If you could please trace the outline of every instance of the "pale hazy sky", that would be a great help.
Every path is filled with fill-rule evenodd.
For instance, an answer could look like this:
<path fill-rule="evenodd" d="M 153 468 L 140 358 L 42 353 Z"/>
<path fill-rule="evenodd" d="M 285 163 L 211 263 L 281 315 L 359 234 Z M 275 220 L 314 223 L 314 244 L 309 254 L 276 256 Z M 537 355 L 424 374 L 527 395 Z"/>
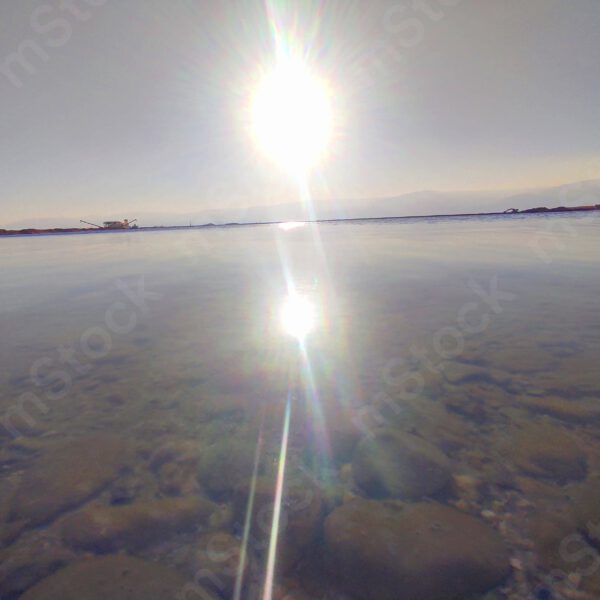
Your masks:
<path fill-rule="evenodd" d="M 258 70 L 272 59 L 273 46 L 263 2 L 235 0 L 5 0 L 0 3 L 0 226 L 41 218 L 129 217 L 147 213 L 192 214 L 207 208 L 283 203 L 295 199 L 295 188 L 286 175 L 257 152 L 245 129 L 243 114 Z M 281 28 L 305 48 L 309 60 L 333 87 L 339 126 L 329 159 L 314 173 L 311 184 L 315 197 L 324 204 L 328 198 L 384 197 L 419 190 L 484 190 L 538 187 L 600 177 L 600 2 L 596 0 L 373 0 L 277 2 Z M 26 62 L 16 62 L 19 46 Z"/>

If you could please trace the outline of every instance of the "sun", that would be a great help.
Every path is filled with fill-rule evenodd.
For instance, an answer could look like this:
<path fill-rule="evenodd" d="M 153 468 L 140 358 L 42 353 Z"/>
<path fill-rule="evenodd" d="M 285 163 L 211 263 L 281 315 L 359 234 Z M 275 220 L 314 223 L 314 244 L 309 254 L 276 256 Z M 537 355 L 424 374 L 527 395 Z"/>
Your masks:
<path fill-rule="evenodd" d="M 300 60 L 288 57 L 279 60 L 274 69 L 265 75 L 259 83 L 252 100 L 252 128 L 253 136 L 262 151 L 292 175 L 304 175 L 322 159 L 328 147 L 332 134 L 332 119 L 331 96 L 328 86 Z"/>

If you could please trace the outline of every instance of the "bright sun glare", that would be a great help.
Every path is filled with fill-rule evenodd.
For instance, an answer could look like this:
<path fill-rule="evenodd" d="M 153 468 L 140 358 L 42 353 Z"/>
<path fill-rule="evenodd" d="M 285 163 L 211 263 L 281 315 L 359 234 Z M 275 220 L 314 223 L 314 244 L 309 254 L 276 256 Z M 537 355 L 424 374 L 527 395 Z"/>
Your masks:
<path fill-rule="evenodd" d="M 297 294 L 290 294 L 285 301 L 281 311 L 281 323 L 285 332 L 301 341 L 314 329 L 316 322 L 316 310 L 314 304 L 307 298 Z"/>
<path fill-rule="evenodd" d="M 288 58 L 280 60 L 274 70 L 261 81 L 254 95 L 252 106 L 252 126 L 255 139 L 264 152 L 293 175 L 303 175 L 321 159 L 327 149 L 332 133 L 332 114 L 329 90 L 323 82 L 299 59 Z"/>

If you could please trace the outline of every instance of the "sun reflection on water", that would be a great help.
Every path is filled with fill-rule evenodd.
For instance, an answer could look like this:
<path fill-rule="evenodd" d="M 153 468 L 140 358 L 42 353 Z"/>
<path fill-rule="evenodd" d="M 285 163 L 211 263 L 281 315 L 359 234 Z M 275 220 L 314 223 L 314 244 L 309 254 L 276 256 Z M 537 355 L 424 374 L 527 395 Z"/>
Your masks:
<path fill-rule="evenodd" d="M 286 299 L 282 307 L 280 315 L 280 319 L 283 330 L 288 334 L 294 337 L 302 343 L 306 337 L 315 327 L 317 319 L 317 314 L 315 305 L 310 299 L 305 296 L 295 293 L 291 293 Z"/>

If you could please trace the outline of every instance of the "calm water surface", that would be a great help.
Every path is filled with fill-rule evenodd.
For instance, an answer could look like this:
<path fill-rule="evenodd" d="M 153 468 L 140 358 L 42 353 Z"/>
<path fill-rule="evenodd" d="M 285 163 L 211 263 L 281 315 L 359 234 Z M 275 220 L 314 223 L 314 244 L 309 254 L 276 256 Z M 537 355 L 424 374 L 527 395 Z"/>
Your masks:
<path fill-rule="evenodd" d="M 0 457 L 0 598 L 238 598 L 395 600 L 600 598 L 600 217 L 552 216 L 363 222 L 286 228 L 267 226 L 0 239 L 1 296 Z"/>

